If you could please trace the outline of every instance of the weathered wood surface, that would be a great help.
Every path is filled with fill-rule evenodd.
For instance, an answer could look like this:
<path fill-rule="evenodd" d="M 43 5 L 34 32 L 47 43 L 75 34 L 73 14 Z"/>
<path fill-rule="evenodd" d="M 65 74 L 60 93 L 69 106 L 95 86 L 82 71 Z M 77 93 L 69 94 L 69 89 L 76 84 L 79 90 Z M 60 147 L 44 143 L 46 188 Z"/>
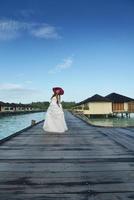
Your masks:
<path fill-rule="evenodd" d="M 45 133 L 42 128 L 42 123 L 35 126 L 34 127 L 23 132 L 19 135 L 0 145 L 0 200 L 79 200 L 134 200 L 134 128 L 100 128 L 91 126 L 74 116 L 70 112 L 65 112 L 66 121 L 69 129 L 65 134 L 57 133 Z"/>

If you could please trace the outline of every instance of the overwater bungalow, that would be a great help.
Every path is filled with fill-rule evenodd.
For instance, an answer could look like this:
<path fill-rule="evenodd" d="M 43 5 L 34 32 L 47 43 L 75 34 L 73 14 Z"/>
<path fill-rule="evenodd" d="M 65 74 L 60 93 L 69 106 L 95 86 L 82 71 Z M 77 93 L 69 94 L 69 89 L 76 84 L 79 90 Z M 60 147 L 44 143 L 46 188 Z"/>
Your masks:
<path fill-rule="evenodd" d="M 126 115 L 129 115 L 130 113 L 134 113 L 134 99 L 131 98 L 120 94 L 114 93 L 112 93 L 110 94 L 106 96 L 104 96 L 112 101 L 112 110 L 113 114 L 116 114 L 121 113 L 123 116 L 124 112 Z"/>
<path fill-rule="evenodd" d="M 104 116 L 114 115 L 112 116 L 119 114 L 122 116 L 124 116 L 124 113 L 126 116 L 130 116 L 130 113 L 134 113 L 134 99 L 120 94 L 114 93 L 112 93 L 104 97 L 97 94 L 82 101 L 76 104 L 76 105 L 74 108 L 75 111 L 81 113 L 82 113 L 89 116 L 96 115 L 106 115 Z"/>
<path fill-rule="evenodd" d="M 18 103 L 20 104 L 14 103 L 7 103 L 0 101 L 0 112 L 15 112 L 28 111 L 32 111 L 33 109 L 33 107 L 29 104 L 24 104 Z"/>
<path fill-rule="evenodd" d="M 4 112 L 8 111 L 6 112 L 13 111 L 14 111 L 14 108 L 12 104 L 8 103 L 0 102 L 0 112 Z"/>
<path fill-rule="evenodd" d="M 86 99 L 85 100 L 78 103 L 76 105 L 74 109 L 79 112 L 81 112 L 86 115 L 90 116 L 95 115 L 103 115 L 107 116 L 112 114 L 112 101 L 107 98 L 97 94 L 93 96 Z"/>
<path fill-rule="evenodd" d="M 0 113 L 2 111 L 4 106 L 4 102 L 0 101 Z"/>

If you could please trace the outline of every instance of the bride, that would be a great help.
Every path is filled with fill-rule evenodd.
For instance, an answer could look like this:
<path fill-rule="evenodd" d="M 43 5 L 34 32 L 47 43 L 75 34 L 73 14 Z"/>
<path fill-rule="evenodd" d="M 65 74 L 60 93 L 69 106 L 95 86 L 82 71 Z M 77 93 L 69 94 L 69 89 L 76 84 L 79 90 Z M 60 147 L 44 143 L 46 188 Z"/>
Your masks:
<path fill-rule="evenodd" d="M 52 95 L 50 104 L 47 110 L 44 123 L 43 126 L 44 131 L 49 132 L 57 132 L 61 133 L 67 131 L 68 129 L 65 121 L 64 114 L 61 103 L 61 97 L 60 95 L 64 94 L 64 90 L 61 88 L 55 87 L 57 88 L 53 88 L 53 90 L 54 94 Z"/>

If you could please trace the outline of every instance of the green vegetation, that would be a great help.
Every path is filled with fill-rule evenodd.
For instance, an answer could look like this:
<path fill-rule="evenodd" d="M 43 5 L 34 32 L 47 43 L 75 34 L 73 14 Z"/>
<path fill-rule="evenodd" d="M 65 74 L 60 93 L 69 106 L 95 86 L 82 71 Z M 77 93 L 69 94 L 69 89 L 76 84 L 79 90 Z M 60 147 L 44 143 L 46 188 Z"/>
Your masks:
<path fill-rule="evenodd" d="M 36 109 L 46 110 L 48 108 L 49 104 L 49 102 L 47 101 L 45 102 L 33 102 L 32 101 L 31 106 Z"/>
<path fill-rule="evenodd" d="M 75 106 L 76 103 L 74 102 L 67 102 L 63 101 L 61 102 L 64 109 L 70 109 Z"/>
<path fill-rule="evenodd" d="M 49 102 L 47 101 L 43 102 L 32 102 L 30 105 L 34 108 L 38 109 L 45 110 L 48 108 L 49 104 Z M 75 102 L 68 102 L 62 101 L 61 103 L 64 109 L 70 109 L 75 106 Z"/>

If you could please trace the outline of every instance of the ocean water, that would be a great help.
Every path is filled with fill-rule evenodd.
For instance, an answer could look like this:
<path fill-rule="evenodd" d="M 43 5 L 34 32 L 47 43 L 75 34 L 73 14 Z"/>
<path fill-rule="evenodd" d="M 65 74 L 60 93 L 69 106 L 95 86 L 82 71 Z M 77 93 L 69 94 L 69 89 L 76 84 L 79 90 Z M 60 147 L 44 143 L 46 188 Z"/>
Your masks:
<path fill-rule="evenodd" d="M 31 120 L 36 120 L 36 122 L 38 122 L 44 119 L 45 119 L 45 112 L 40 112 L 38 113 L 34 113 L 24 114 L 9 116 L 3 116 L 5 117 L 0 116 L 0 139 L 2 139 L 10 135 L 27 127 L 31 125 Z"/>
<path fill-rule="evenodd" d="M 89 118 L 89 122 L 94 125 L 103 126 L 118 127 L 124 127 L 133 126 L 134 128 L 134 113 L 133 115 L 132 113 L 130 118 L 123 117 L 125 118 L 117 117 L 119 118 Z"/>

